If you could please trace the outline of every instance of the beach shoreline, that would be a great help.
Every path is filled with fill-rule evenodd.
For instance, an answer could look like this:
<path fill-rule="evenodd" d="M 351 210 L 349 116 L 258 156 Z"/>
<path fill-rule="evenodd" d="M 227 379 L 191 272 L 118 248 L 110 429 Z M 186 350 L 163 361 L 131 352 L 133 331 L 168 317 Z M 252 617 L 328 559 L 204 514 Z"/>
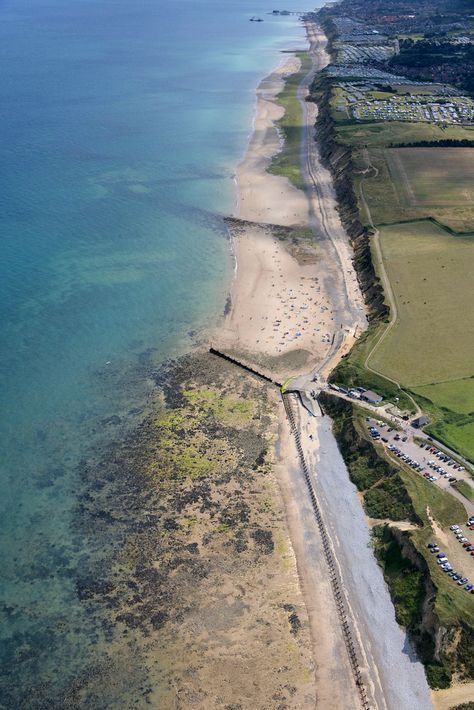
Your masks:
<path fill-rule="evenodd" d="M 282 149 L 278 123 L 284 112 L 277 99 L 285 78 L 299 71 L 299 63 L 292 58 L 261 82 L 257 90 L 257 108 L 254 129 L 246 154 L 237 171 L 239 201 L 234 219 L 228 220 L 237 266 L 231 292 L 231 305 L 215 336 L 219 349 L 282 383 L 298 376 L 291 386 L 308 396 L 316 378 L 324 380 L 367 327 L 366 310 L 354 265 L 352 244 L 340 220 L 331 174 L 321 163 L 313 132 L 318 110 L 314 104 L 305 102 L 313 76 L 327 65 L 326 39 L 320 28 L 310 21 L 306 23 L 312 68 L 302 75 L 295 92 L 301 109 L 301 180 L 308 188 L 300 191 L 286 178 L 269 171 L 273 159 Z M 324 557 L 324 550 L 311 503 L 306 494 L 300 458 L 284 409 L 280 406 L 278 435 L 275 441 L 276 477 L 285 506 L 285 517 L 298 571 L 299 585 L 306 606 L 316 678 L 317 707 L 344 707 L 349 698 L 354 708 L 363 706 L 349 660 Z M 368 614 L 360 615 L 357 609 L 371 588 L 361 588 L 352 600 L 353 585 L 343 583 L 348 623 L 357 646 L 364 691 L 376 707 L 397 706 L 401 700 L 415 698 L 420 707 L 428 707 L 426 682 L 420 666 L 401 690 L 392 681 L 381 660 L 380 649 L 371 628 L 385 622 L 389 624 L 389 656 L 401 664 L 407 660 L 401 651 L 403 636 L 392 614 L 393 608 L 374 556 L 366 559 L 364 580 L 372 575 L 383 591 L 384 610 L 373 619 Z M 324 453 L 331 446 L 334 459 L 339 454 L 326 418 L 314 417 L 297 401 L 296 426 L 312 476 L 326 478 L 330 490 L 322 508 L 322 519 L 340 548 L 333 551 L 343 581 L 362 572 L 353 556 L 349 536 L 339 540 L 333 518 L 337 513 L 338 496 L 331 493 L 332 465 Z M 357 509 L 365 536 L 367 524 L 359 500 L 353 501 L 354 490 L 342 463 L 340 488 Z"/>
<path fill-rule="evenodd" d="M 344 233 L 343 257 L 337 255 L 331 240 L 323 234 L 323 223 L 314 224 L 315 196 L 297 188 L 285 177 L 268 172 L 273 160 L 283 148 L 283 139 L 277 123 L 285 113 L 277 98 L 287 78 L 301 70 L 301 60 L 291 54 L 286 61 L 260 83 L 256 91 L 256 109 L 253 134 L 250 138 L 245 156 L 235 172 L 238 194 L 234 218 L 227 220 L 236 266 L 230 297 L 230 306 L 216 331 L 214 341 L 220 349 L 273 378 L 307 377 L 350 347 L 349 329 L 342 323 L 353 325 L 346 303 L 350 298 L 345 278 L 340 277 L 341 262 L 350 256 L 350 246 Z M 317 707 L 342 707 L 349 697 L 354 707 L 360 707 L 348 659 L 323 556 L 318 550 L 319 539 L 310 502 L 301 493 L 301 474 L 294 440 L 290 435 L 284 410 L 280 402 L 278 435 L 275 440 L 276 478 L 284 505 L 286 523 L 298 573 L 298 584 L 306 606 L 316 680 Z M 303 136 L 306 121 L 315 123 L 314 109 L 308 111 L 301 106 L 301 128 Z M 335 209 L 334 195 L 330 194 L 319 199 L 327 200 L 326 215 Z M 312 72 L 317 71 L 317 63 L 312 56 Z M 352 282 L 359 297 L 358 285 L 354 275 Z M 344 341 L 340 344 L 340 333 L 344 328 Z M 318 63 L 325 62 L 322 51 Z"/>
<path fill-rule="evenodd" d="M 276 101 L 287 78 L 301 70 L 301 60 L 291 53 L 271 74 L 262 80 L 257 89 L 253 128 L 244 158 L 238 166 L 235 175 L 237 194 L 234 216 L 227 224 L 231 238 L 234 263 L 234 277 L 230 292 L 230 306 L 216 331 L 215 340 L 222 349 L 237 355 L 268 373 L 293 376 L 309 370 L 327 354 L 334 332 L 334 315 L 328 295 L 315 268 L 319 257 L 309 230 L 309 203 L 306 193 L 298 189 L 285 177 L 267 172 L 273 159 L 282 150 L 283 140 L 278 124 L 285 111 Z"/>
<path fill-rule="evenodd" d="M 330 175 L 320 163 L 315 148 L 309 145 L 317 114 L 316 105 L 305 101 L 312 78 L 329 60 L 324 48 L 323 34 L 311 23 L 306 23 L 308 53 L 312 66 L 310 70 L 302 70 L 302 62 L 296 54 L 299 50 L 289 50 L 286 57 L 273 72 L 262 80 L 256 90 L 256 106 L 246 152 L 235 172 L 237 195 L 233 218 L 227 220 L 234 263 L 234 276 L 225 313 L 213 334 L 213 341 L 220 349 L 258 368 L 267 375 L 279 378 L 319 373 L 326 377 L 367 326 L 365 307 L 352 261 L 353 254 L 349 239 L 340 222 Z M 273 161 L 282 151 L 286 139 L 279 124 L 286 110 L 277 100 L 287 80 L 299 72 L 301 80 L 294 99 L 299 103 L 301 126 L 301 149 L 309 155 L 301 164 L 301 182 L 318 187 L 303 190 L 292 184 L 288 178 L 271 170 Z"/>

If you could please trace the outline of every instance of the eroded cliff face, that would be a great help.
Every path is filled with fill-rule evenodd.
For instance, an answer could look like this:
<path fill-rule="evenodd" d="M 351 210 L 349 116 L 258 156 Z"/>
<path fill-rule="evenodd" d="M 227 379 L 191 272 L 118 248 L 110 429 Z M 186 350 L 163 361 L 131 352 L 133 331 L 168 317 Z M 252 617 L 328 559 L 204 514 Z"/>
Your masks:
<path fill-rule="evenodd" d="M 390 498 L 393 491 L 384 484 L 397 475 L 396 468 L 389 462 L 379 456 L 372 443 L 362 436 L 355 422 L 353 407 L 351 403 L 323 393 L 320 401 L 324 410 L 333 420 L 334 434 L 352 480 L 362 493 L 366 510 L 372 518 L 386 518 L 373 530 L 374 551 L 384 572 L 384 576 L 394 604 L 397 620 L 406 630 L 413 648 L 425 667 L 429 683 L 433 687 L 447 687 L 454 676 L 462 680 L 471 680 L 474 676 L 474 663 L 472 659 L 472 650 L 474 646 L 474 629 L 463 620 L 447 625 L 442 623 L 436 608 L 439 591 L 430 574 L 429 568 L 423 554 L 419 551 L 426 542 L 426 522 L 421 519 L 405 487 L 402 497 Z M 396 527 L 397 515 L 403 511 L 407 513 L 406 517 L 420 526 L 413 531 L 403 531 Z M 379 503 L 380 511 L 368 508 L 375 500 Z M 387 500 L 381 504 L 380 492 L 385 488 Z M 378 497 L 373 499 L 369 496 L 371 490 L 378 492 Z M 386 525 L 386 519 L 393 519 L 393 525 Z M 403 483 L 398 476 L 397 490 Z"/>
<path fill-rule="evenodd" d="M 354 167 L 351 148 L 337 142 L 337 134 L 330 113 L 331 86 L 319 77 L 311 85 L 308 100 L 318 104 L 318 116 L 316 124 L 316 138 L 322 163 L 331 173 L 336 194 L 339 214 L 343 225 L 350 238 L 354 253 L 354 265 L 357 272 L 360 286 L 368 309 L 369 320 L 387 319 L 389 312 L 388 306 L 384 302 L 383 290 L 376 275 L 371 256 L 369 231 L 360 220 L 358 204 L 353 184 Z"/>

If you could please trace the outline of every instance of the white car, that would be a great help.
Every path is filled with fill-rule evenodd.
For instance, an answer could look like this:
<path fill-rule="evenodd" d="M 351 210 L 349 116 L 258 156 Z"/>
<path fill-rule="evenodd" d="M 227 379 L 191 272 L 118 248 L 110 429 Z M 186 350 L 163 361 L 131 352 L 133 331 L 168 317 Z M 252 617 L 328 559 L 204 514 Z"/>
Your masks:
<path fill-rule="evenodd" d="M 459 530 L 461 526 L 454 524 L 450 526 L 450 530 L 455 531 L 455 530 Z"/>

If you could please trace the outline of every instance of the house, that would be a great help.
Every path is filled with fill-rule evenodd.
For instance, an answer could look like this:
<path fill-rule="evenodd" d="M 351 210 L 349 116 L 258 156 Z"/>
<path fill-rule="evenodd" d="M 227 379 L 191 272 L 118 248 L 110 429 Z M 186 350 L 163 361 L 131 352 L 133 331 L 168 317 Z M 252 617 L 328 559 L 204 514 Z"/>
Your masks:
<path fill-rule="evenodd" d="M 422 415 L 411 422 L 412 426 L 419 429 L 428 424 L 429 422 L 429 418 L 424 415 Z"/>
<path fill-rule="evenodd" d="M 377 404 L 381 402 L 382 402 L 383 398 L 382 396 L 370 390 L 364 390 L 361 394 L 361 399 L 362 399 L 372 404 Z"/>

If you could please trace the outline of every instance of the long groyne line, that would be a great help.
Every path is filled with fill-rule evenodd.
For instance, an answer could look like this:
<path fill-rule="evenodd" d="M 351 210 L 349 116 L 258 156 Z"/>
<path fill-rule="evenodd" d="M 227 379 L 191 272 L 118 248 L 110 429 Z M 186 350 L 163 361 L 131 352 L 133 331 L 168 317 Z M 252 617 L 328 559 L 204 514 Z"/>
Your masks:
<path fill-rule="evenodd" d="M 281 393 L 285 409 L 296 444 L 301 466 L 305 477 L 322 542 L 324 554 L 329 570 L 330 583 L 335 602 L 343 637 L 355 683 L 357 687 L 363 709 L 372 710 L 360 671 L 360 666 L 356 649 L 348 619 L 347 607 L 341 581 L 335 561 L 330 540 L 321 513 L 314 488 L 305 459 L 298 428 L 295 421 L 289 393 Z"/>
<path fill-rule="evenodd" d="M 210 353 L 223 359 L 239 367 L 265 381 L 280 388 L 282 387 L 282 383 L 276 381 L 252 367 L 223 352 L 218 350 L 211 346 L 209 349 Z"/>

